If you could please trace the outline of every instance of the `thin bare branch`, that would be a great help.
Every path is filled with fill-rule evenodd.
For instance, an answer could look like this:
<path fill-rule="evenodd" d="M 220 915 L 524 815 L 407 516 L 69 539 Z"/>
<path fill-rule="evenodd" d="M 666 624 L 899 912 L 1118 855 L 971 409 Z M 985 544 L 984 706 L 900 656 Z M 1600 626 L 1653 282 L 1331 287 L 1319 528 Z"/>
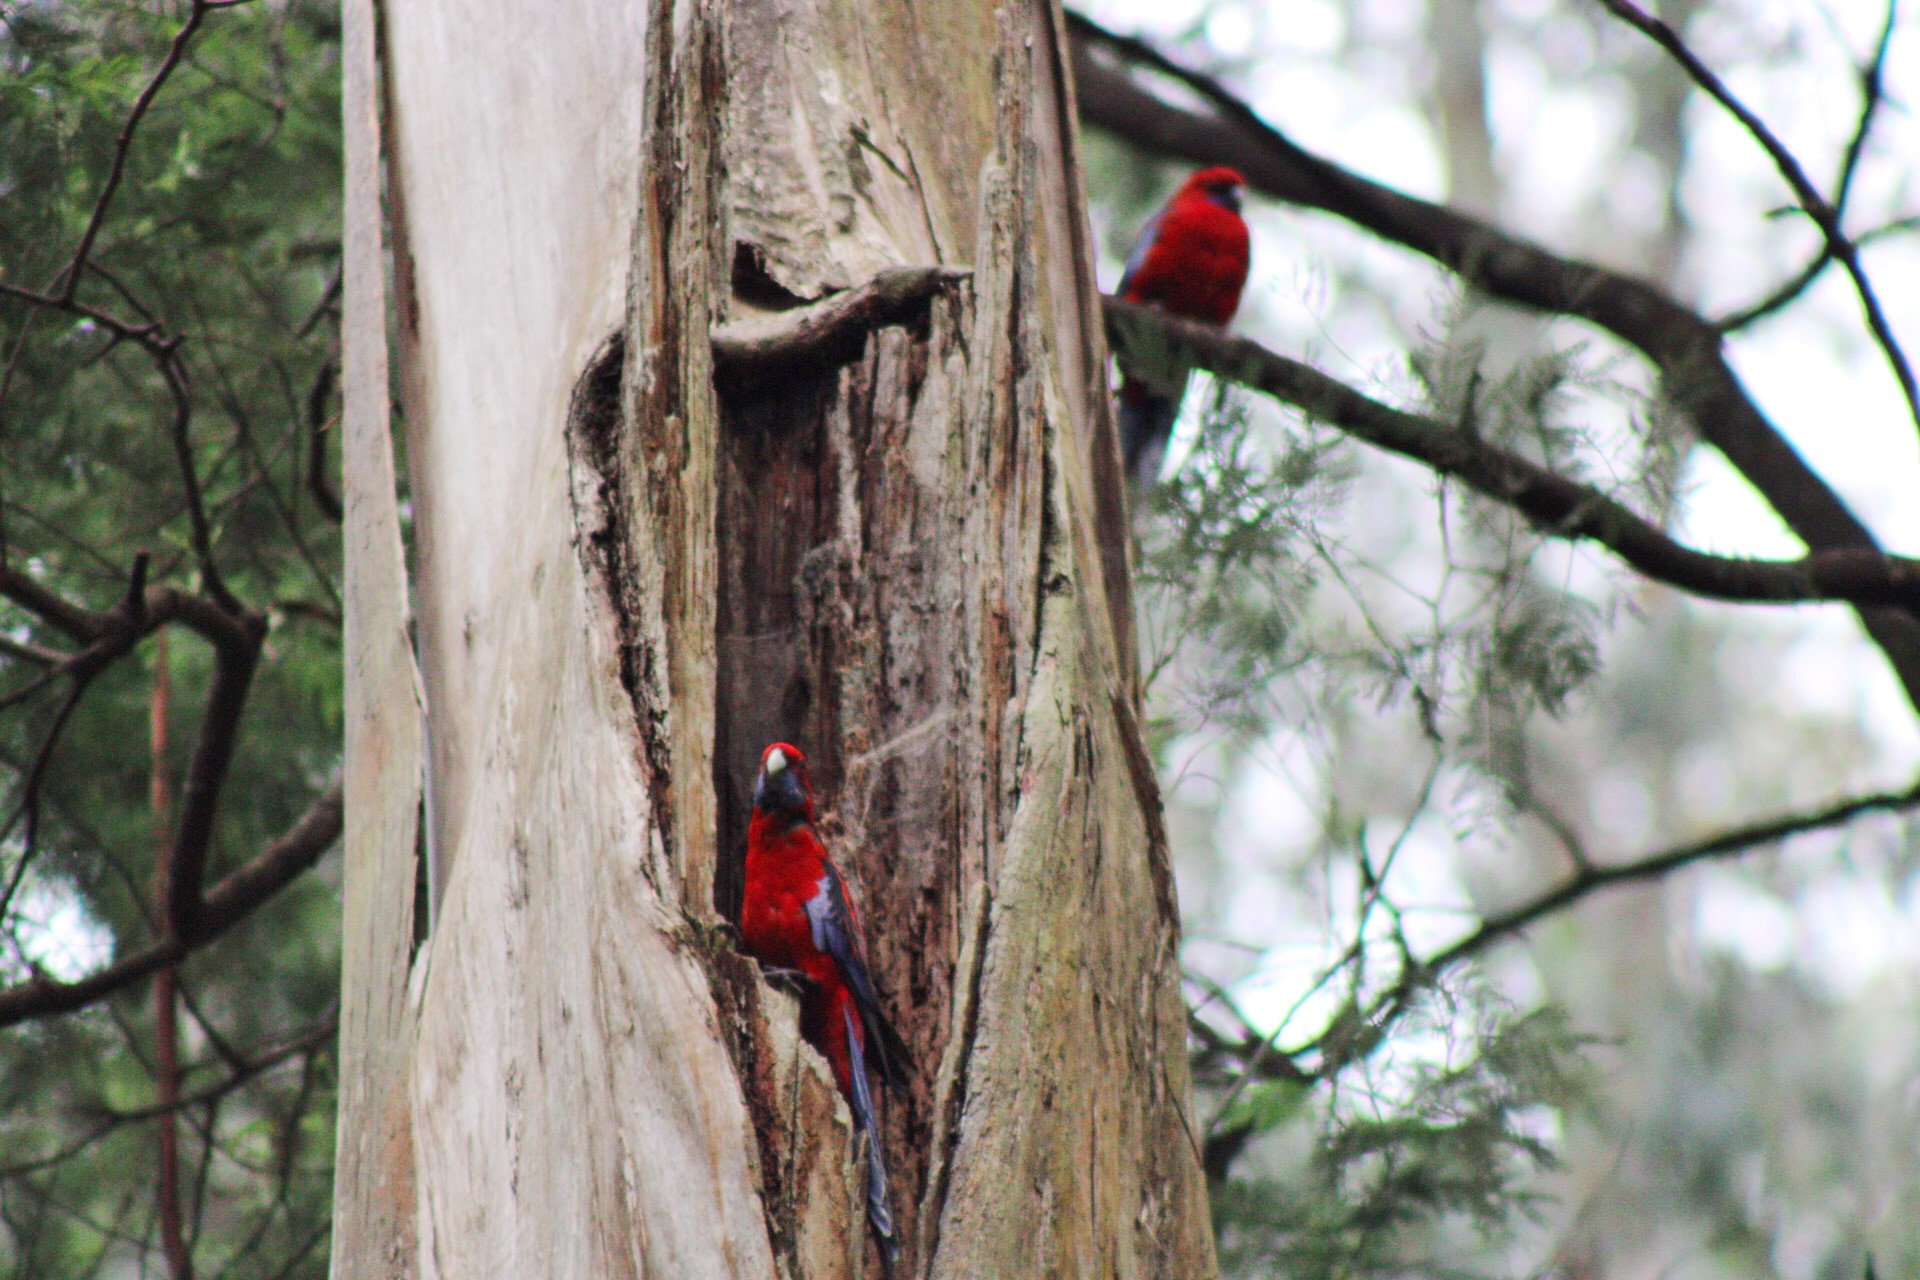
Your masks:
<path fill-rule="evenodd" d="M 0 891 L 0 919 L 6 915 L 37 854 L 41 789 L 46 772 L 65 730 L 87 687 L 86 680 L 76 680 L 42 739 L 23 781 L 20 797 L 0 829 L 0 843 L 25 819 L 19 854 L 5 885 Z"/>
<path fill-rule="evenodd" d="M 96 238 L 124 175 L 136 131 L 161 89 L 180 63 L 194 35 L 210 10 L 222 6 L 214 0 L 194 0 L 185 21 L 172 40 L 160 66 L 136 99 L 120 131 L 108 174 L 75 252 L 52 286 L 61 302 L 70 303 L 74 299 Z"/>
<path fill-rule="evenodd" d="M 1316 1040 L 1268 1058 L 1258 1072 L 1264 1079 L 1301 1079 L 1298 1057 L 1319 1051 L 1320 1059 L 1306 1076 L 1323 1080 L 1362 1058 L 1383 1040 L 1387 1028 L 1447 972 L 1548 918 L 1608 889 L 1657 881 L 1681 869 L 1701 863 L 1741 857 L 1798 835 L 1839 829 L 1867 814 L 1920 811 L 1920 782 L 1908 789 L 1859 796 L 1814 811 L 1751 824 L 1623 863 L 1581 865 L 1557 885 L 1505 911 L 1487 917 L 1467 935 L 1424 960 L 1409 962 L 1393 985 L 1364 1007 L 1351 1003 L 1333 1018 L 1328 1029 Z M 1217 1051 L 1247 1060 L 1257 1053 L 1266 1037 L 1250 1034 L 1242 1044 Z"/>
<path fill-rule="evenodd" d="M 1855 128 L 1843 156 L 1834 199 L 1836 218 L 1843 214 L 1866 144 L 1885 98 L 1884 91 L 1884 69 L 1897 23 L 1898 0 L 1887 0 L 1885 16 L 1873 51 L 1868 60 L 1860 69 L 1862 103 Z"/>
<path fill-rule="evenodd" d="M 0 653 L 27 662 L 44 667 L 56 667 L 70 660 L 73 654 L 20 640 L 0 633 Z"/>
<path fill-rule="evenodd" d="M 1727 314 L 1710 322 L 1723 334 L 1734 333 L 1788 306 L 1807 290 L 1833 260 L 1824 244 L 1816 257 L 1798 274 L 1765 297 L 1746 307 Z M 1855 245 L 1863 248 L 1880 239 L 1920 229 L 1920 216 L 1909 216 L 1881 225 L 1854 238 Z"/>
<path fill-rule="evenodd" d="M 1820 810 L 1744 826 L 1710 838 L 1620 864 L 1582 866 L 1558 886 L 1522 904 L 1484 920 L 1471 934 L 1425 961 L 1421 969 L 1433 976 L 1470 958 L 1502 940 L 1604 889 L 1657 880 L 1686 866 L 1714 859 L 1739 856 L 1798 835 L 1841 827 L 1863 815 L 1878 812 L 1902 812 L 1920 809 L 1919 784 L 1902 791 L 1881 793 L 1845 800 Z"/>
<path fill-rule="evenodd" d="M 169 433 L 181 479 L 192 543 L 206 589 L 217 604 L 230 613 L 240 614 L 244 609 L 226 586 L 214 555 L 212 532 L 193 450 L 190 430 L 193 409 L 191 390 L 185 369 L 177 355 L 177 347 L 171 347 L 157 362 L 173 403 Z"/>
<path fill-rule="evenodd" d="M 295 825 L 250 861 L 220 880 L 203 897 L 191 931 L 163 936 L 93 974 L 72 982 L 58 982 L 39 977 L 0 990 L 0 1027 L 83 1008 L 184 959 L 187 955 L 219 938 L 318 861 L 338 837 L 342 828 L 342 787 L 336 782 L 312 804 Z"/>
<path fill-rule="evenodd" d="M 1766 152 L 1804 212 L 1822 232 L 1829 255 L 1843 266 L 1853 283 L 1873 339 L 1882 350 L 1899 383 L 1916 426 L 1920 426 L 1920 386 L 1860 260 L 1856 244 L 1843 232 L 1838 208 L 1820 193 L 1795 156 L 1756 114 L 1747 107 L 1693 51 L 1669 24 L 1641 9 L 1629 0 L 1598 0 L 1606 10 L 1659 45 L 1705 93 L 1731 115 Z M 1891 4 L 1880 50 L 1883 56 L 1894 16 Z M 1856 145 L 1864 146 L 1864 122 Z M 1869 82 L 1877 96 L 1878 75 Z M 1855 158 L 1850 147 L 1848 173 Z"/>
<path fill-rule="evenodd" d="M 164 336 L 161 325 L 156 322 L 134 324 L 76 299 L 40 292 L 0 281 L 0 296 L 8 296 L 27 302 L 33 307 L 59 311 L 89 321 L 119 339 L 138 343 L 151 352 L 164 348 L 171 340 Z"/>
<path fill-rule="evenodd" d="M 1125 349 L 1133 335 L 1146 330 L 1214 374 L 1291 404 L 1367 443 L 1421 463 L 1525 515 L 1544 535 L 1600 543 L 1647 577 L 1704 597 L 1738 602 L 1783 604 L 1832 601 L 1920 610 L 1920 560 L 1855 550 L 1818 551 L 1794 561 L 1771 561 L 1712 555 L 1684 546 L 1619 501 L 1447 423 L 1389 407 L 1304 364 L 1208 326 L 1171 317 L 1159 310 L 1110 298 L 1104 302 L 1116 345 Z"/>
<path fill-rule="evenodd" d="M 107 616 L 70 602 L 11 565 L 0 561 L 0 595 L 43 620 L 72 639 L 84 642 L 95 640 L 108 625 Z"/>
<path fill-rule="evenodd" d="M 71 1159 L 121 1128 L 205 1105 L 223 1098 L 251 1080 L 292 1059 L 327 1045 L 338 1032 L 338 1008 L 328 1011 L 311 1026 L 283 1039 L 280 1043 L 230 1067 L 225 1077 L 175 1098 L 169 1103 L 109 1112 L 82 1135 L 46 1155 L 0 1168 L 0 1182 L 50 1168 Z"/>

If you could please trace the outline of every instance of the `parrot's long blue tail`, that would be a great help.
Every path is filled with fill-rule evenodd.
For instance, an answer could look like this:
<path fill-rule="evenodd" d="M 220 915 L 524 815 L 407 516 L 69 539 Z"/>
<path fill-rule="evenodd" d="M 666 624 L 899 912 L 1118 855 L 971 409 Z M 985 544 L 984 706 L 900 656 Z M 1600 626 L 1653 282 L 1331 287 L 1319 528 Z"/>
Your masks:
<path fill-rule="evenodd" d="M 851 1107 L 856 1131 L 865 1136 L 868 1172 L 867 1185 L 867 1215 L 889 1267 L 898 1259 L 899 1249 L 891 1209 L 890 1196 L 876 1112 L 867 1073 L 862 1036 L 851 1009 L 843 1009 L 851 1070 Z"/>
<path fill-rule="evenodd" d="M 1179 409 L 1180 397 L 1167 395 L 1151 390 L 1141 382 L 1123 377 L 1118 406 L 1119 427 L 1126 471 L 1137 488 L 1146 488 L 1158 479 L 1168 441 Z"/>

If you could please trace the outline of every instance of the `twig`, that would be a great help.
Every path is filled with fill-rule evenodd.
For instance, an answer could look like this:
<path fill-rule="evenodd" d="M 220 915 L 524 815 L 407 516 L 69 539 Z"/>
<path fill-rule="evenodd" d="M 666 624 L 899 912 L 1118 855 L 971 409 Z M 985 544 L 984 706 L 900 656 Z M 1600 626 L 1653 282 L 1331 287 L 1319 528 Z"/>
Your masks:
<path fill-rule="evenodd" d="M 0 634 L 0 653 L 44 667 L 57 666 L 70 660 L 73 654 L 24 641 L 17 640 L 7 634 Z"/>
<path fill-rule="evenodd" d="M 1844 154 L 1836 188 L 1834 203 L 1836 218 L 1842 213 L 1880 105 L 1884 102 L 1884 68 L 1897 22 L 1898 0 L 1887 0 L 1885 17 L 1873 51 L 1867 63 L 1860 69 L 1862 104 L 1856 127 Z"/>
<path fill-rule="evenodd" d="M 1840 226 L 1839 210 L 1821 195 L 1796 158 L 1771 130 L 1698 58 L 1669 24 L 1642 10 L 1630 0 L 1598 0 L 1605 9 L 1652 40 L 1686 71 L 1695 84 L 1734 117 L 1766 152 L 1804 212 L 1822 232 L 1830 256 L 1840 262 L 1855 285 L 1873 340 L 1880 346 L 1901 387 L 1916 426 L 1920 426 L 1920 385 L 1859 259 L 1857 248 Z M 1858 148 L 1864 145 L 1865 121 L 1849 150 L 1846 173 L 1850 174 Z M 1880 47 L 1881 56 L 1890 37 L 1895 5 L 1891 1 Z M 1869 101 L 1868 116 L 1879 91 L 1877 71 L 1868 80 L 1874 96 Z"/>
<path fill-rule="evenodd" d="M 176 342 L 157 361 L 174 406 L 170 427 L 170 435 L 183 488 L 192 542 L 206 590 L 223 609 L 234 615 L 245 611 L 226 586 L 214 556 L 212 534 L 191 442 L 192 396 L 185 369 L 178 357 Z"/>
<path fill-rule="evenodd" d="M 343 509 L 340 499 L 330 485 L 327 474 L 327 437 L 334 422 L 326 413 L 336 370 L 331 360 L 322 364 L 307 398 L 308 449 L 306 464 L 307 487 L 317 506 L 328 519 L 337 524 L 343 520 Z"/>
<path fill-rule="evenodd" d="M 1583 866 L 1556 887 L 1517 907 L 1488 918 L 1467 936 L 1422 963 L 1423 972 L 1433 976 L 1474 956 L 1492 945 L 1599 891 L 1628 884 L 1657 880 L 1688 865 L 1723 857 L 1738 856 L 1797 835 L 1839 827 L 1867 813 L 1902 812 L 1920 808 L 1919 784 L 1902 791 L 1881 793 L 1849 799 L 1817 811 L 1748 825 L 1696 842 L 1620 864 Z"/>
<path fill-rule="evenodd" d="M 1488 917 L 1468 935 L 1422 962 L 1407 966 L 1393 988 L 1381 994 L 1361 1019 L 1375 1034 L 1360 1041 L 1363 1049 L 1378 1041 L 1380 1031 L 1403 1012 L 1418 993 L 1430 987 L 1442 974 L 1506 939 L 1602 890 L 1657 880 L 1685 867 L 1718 858 L 1737 857 L 1797 835 L 1840 827 L 1867 813 L 1920 810 L 1920 783 L 1903 791 L 1878 793 L 1846 800 L 1816 811 L 1740 827 L 1709 838 L 1624 863 L 1582 866 L 1557 886 L 1507 911 Z M 1361 1050 L 1349 1050 L 1320 1065 L 1324 1074 L 1361 1056 Z"/>
<path fill-rule="evenodd" d="M 135 101 L 119 133 L 109 172 L 78 245 L 68 264 L 55 279 L 52 287 L 60 290 L 57 298 L 65 304 L 73 301 L 93 246 L 124 173 L 136 130 L 158 93 L 181 61 L 191 40 L 209 11 L 224 6 L 216 0 L 193 0 L 187 18 L 172 40 L 160 66 Z"/>
<path fill-rule="evenodd" d="M 332 579 L 316 556 L 302 531 L 291 498 L 283 496 L 273 478 L 269 458 L 260 446 L 242 399 L 216 350 L 209 345 L 207 358 L 217 377 L 221 402 L 234 425 L 239 451 L 253 467 L 252 484 L 256 484 L 281 522 L 298 555 L 323 591 L 330 597 L 336 611 L 343 606 Z"/>
<path fill-rule="evenodd" d="M 1153 308 L 1107 298 L 1104 306 L 1117 347 L 1144 330 L 1191 356 L 1199 367 L 1299 408 L 1369 444 L 1412 459 L 1524 514 L 1547 537 L 1598 542 L 1646 576 L 1709 599 L 1778 604 L 1829 601 L 1920 609 L 1920 560 L 1856 550 L 1818 551 L 1794 561 L 1770 561 L 1712 555 L 1684 546 L 1617 500 L 1440 421 L 1391 408 L 1302 363 L 1210 327 L 1172 317 Z"/>
<path fill-rule="evenodd" d="M 336 261 L 319 301 L 303 322 L 295 329 L 295 337 L 306 338 L 320 321 L 339 300 L 343 285 L 343 259 Z"/>
<path fill-rule="evenodd" d="M 221 936 L 312 866 L 339 836 L 342 826 L 342 789 L 336 782 L 311 805 L 295 825 L 249 862 L 229 874 L 205 893 L 190 932 L 167 934 L 80 980 L 59 983 L 40 976 L 0 990 L 0 1027 L 83 1008 L 182 959 Z"/>
<path fill-rule="evenodd" d="M 0 891 L 0 919 L 6 915 L 38 851 L 40 791 L 46 770 L 63 733 L 87 686 L 85 679 L 75 681 L 38 748 L 23 783 L 21 797 L 0 829 L 0 842 L 4 842 L 24 816 L 25 820 L 19 854 L 4 889 Z"/>
<path fill-rule="evenodd" d="M 1716 330 L 1724 334 L 1736 332 L 1789 305 L 1808 289 L 1833 259 L 1823 243 L 1819 253 L 1800 273 L 1780 286 L 1772 293 L 1746 307 L 1711 321 Z M 1854 243 L 1862 248 L 1888 236 L 1912 231 L 1920 227 L 1920 215 L 1901 218 L 1874 228 L 1854 238 Z"/>
<path fill-rule="evenodd" d="M 310 1027 L 231 1068 L 226 1077 L 198 1089 L 178 1096 L 172 1103 L 111 1112 L 79 1138 L 44 1156 L 0 1168 L 0 1181 L 13 1179 L 58 1165 L 81 1153 L 120 1128 L 208 1104 L 229 1094 L 252 1079 L 297 1056 L 327 1044 L 338 1032 L 338 1008 L 329 1011 Z"/>

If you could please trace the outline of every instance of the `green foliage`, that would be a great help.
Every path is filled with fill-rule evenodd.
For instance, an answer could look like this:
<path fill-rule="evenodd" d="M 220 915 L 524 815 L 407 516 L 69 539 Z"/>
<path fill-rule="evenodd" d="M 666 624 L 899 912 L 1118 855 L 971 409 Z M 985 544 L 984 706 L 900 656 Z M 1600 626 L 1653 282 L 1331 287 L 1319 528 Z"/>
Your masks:
<path fill-rule="evenodd" d="M 1347 449 L 1329 434 L 1309 427 L 1273 436 L 1255 430 L 1247 394 L 1224 383 L 1211 383 L 1201 432 L 1185 465 L 1147 495 L 1151 517 L 1143 524 L 1136 590 L 1147 680 L 1173 709 L 1158 714 L 1150 730 L 1158 735 L 1208 724 L 1254 733 L 1268 713 L 1260 695 L 1295 664 L 1294 625 L 1317 580 L 1310 533 L 1340 502 L 1350 470 Z"/>
<path fill-rule="evenodd" d="M 1277 734 L 1346 759 L 1381 715 L 1408 721 L 1429 757 L 1399 762 L 1426 772 L 1416 795 L 1400 783 L 1391 847 L 1370 850 L 1366 830 L 1380 800 L 1329 791 L 1309 890 L 1326 898 L 1334 957 L 1286 1031 L 1286 1070 L 1249 1076 L 1260 1060 L 1234 1049 L 1254 1027 L 1225 1000 L 1221 1041 L 1202 1040 L 1196 1060 L 1215 1179 L 1214 1205 L 1223 1258 L 1232 1274 L 1306 1277 L 1483 1274 L 1539 1203 L 1556 1158 L 1550 1136 L 1583 1095 L 1583 1043 L 1554 1006 L 1513 1010 L 1480 982 L 1431 984 L 1408 943 L 1392 870 L 1415 825 L 1446 796 L 1464 831 L 1496 842 L 1531 807 L 1526 725 L 1565 714 L 1597 671 L 1605 612 L 1538 572 L 1541 538 L 1504 509 L 1436 484 L 1429 536 L 1441 554 L 1436 587 L 1415 588 L 1343 537 L 1359 466 L 1348 445 L 1311 423 L 1257 411 L 1242 393 L 1216 390 L 1203 406 L 1197 442 L 1178 471 L 1149 495 L 1140 536 L 1139 607 L 1150 676 L 1153 743 L 1163 759 L 1205 748 L 1218 761 L 1254 760 Z M 1490 383 L 1479 371 L 1485 352 L 1471 344 L 1435 341 L 1417 363 L 1423 386 L 1441 416 L 1578 473 L 1597 447 L 1569 424 L 1573 397 L 1608 384 L 1584 371 L 1578 351 L 1550 354 Z M 1393 772 L 1388 760 L 1368 760 L 1361 776 Z M 1492 805 L 1472 800 L 1489 783 Z"/>
<path fill-rule="evenodd" d="M 339 535 L 318 490 L 337 491 L 330 434 L 339 230 L 339 34 L 332 6 L 303 0 L 264 0 L 209 15 L 137 129 L 76 295 L 83 306 L 178 336 L 191 411 L 185 438 L 206 499 L 214 557 L 232 593 L 270 619 L 214 834 L 209 877 L 230 871 L 292 825 L 339 766 L 341 710 Z M 181 1059 L 181 1162 L 189 1239 L 199 1276 L 322 1275 L 333 1152 L 331 1027 L 339 963 L 337 895 L 321 878 L 308 876 L 182 968 Z M 152 553 L 151 583 L 201 592 L 174 432 L 176 402 L 152 354 L 86 318 L 0 297 L 0 538 L 8 563 L 59 595 L 99 611 L 119 600 L 137 551 Z M 88 1011 L 0 1031 L 0 1264 L 29 1275 L 161 1274 L 154 1214 L 153 1011 L 145 982 Z M 12 983 L 36 966 L 72 978 L 151 939 L 156 819 L 149 802 L 148 716 L 157 653 L 152 638 L 90 682 L 47 759 L 30 866 L 21 826 L 0 847 L 0 872 L 23 877 L 5 924 L 0 975 Z M 0 10 L 0 280 L 33 292 L 58 291 L 115 161 L 118 137 L 185 16 L 184 7 L 86 1 Z M 0 759 L 9 810 L 20 801 L 34 757 L 62 717 L 64 680 L 0 714 Z M 189 631 L 169 631 L 172 708 L 168 772 L 184 777 L 212 666 L 208 648 Z M 65 652 L 74 643 L 21 607 L 0 602 L 0 631 L 13 641 Z M 0 689 L 19 689 L 41 669 L 20 655 L 0 652 Z"/>
<path fill-rule="evenodd" d="M 1399 1030 L 1395 1046 L 1359 1063 L 1310 1095 L 1297 1081 L 1278 1081 L 1257 1091 L 1287 1100 L 1239 1108 L 1269 1140 L 1254 1168 L 1219 1185 L 1213 1201 L 1224 1269 L 1228 1274 L 1318 1280 L 1323 1277 L 1485 1275 L 1472 1260 L 1511 1239 L 1515 1224 L 1537 1204 L 1534 1176 L 1557 1165 L 1549 1135 L 1558 1112 L 1577 1105 L 1586 1090 L 1581 1073 L 1583 1043 L 1552 1008 L 1517 1014 L 1479 985 L 1431 994 Z"/>

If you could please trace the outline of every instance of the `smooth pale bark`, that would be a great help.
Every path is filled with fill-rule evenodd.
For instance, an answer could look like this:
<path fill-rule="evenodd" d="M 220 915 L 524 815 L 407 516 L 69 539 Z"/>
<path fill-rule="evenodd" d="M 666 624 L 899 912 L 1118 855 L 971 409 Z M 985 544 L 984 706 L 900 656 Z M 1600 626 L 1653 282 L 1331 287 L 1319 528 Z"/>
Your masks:
<path fill-rule="evenodd" d="M 408 606 L 389 419 L 385 284 L 383 279 L 374 0 L 347 0 L 343 7 L 346 170 L 343 341 L 347 663 L 345 767 L 345 860 L 339 1110 L 335 1170 L 335 1263 L 338 1276 L 411 1275 L 415 1249 L 408 1059 L 412 1022 L 404 1007 L 413 915 L 423 736 L 417 677 L 407 631 Z"/>
<path fill-rule="evenodd" d="M 336 1274 L 379 1275 L 409 1246 L 420 1276 L 875 1275 L 841 1103 L 815 1054 L 795 1042 L 793 1001 L 770 993 L 718 923 L 736 896 L 746 788 L 764 742 L 788 737 L 809 751 L 837 857 L 861 899 L 877 977 L 915 1053 L 915 1079 L 884 1118 L 907 1275 L 1205 1276 L 1215 1269 L 1189 1106 L 1174 900 L 1154 783 L 1137 724 L 1124 516 L 1057 9 L 1049 5 L 655 4 L 568 0 L 537 11 L 495 0 L 411 0 L 384 13 L 389 178 L 431 768 L 437 914 L 388 1053 L 353 1058 L 357 1070 L 402 1072 L 412 1177 L 400 1213 L 340 1218 Z M 714 376 L 711 330 L 846 290 L 901 265 L 965 268 L 923 301 L 822 353 Z M 394 1096 L 386 1078 L 347 1083 L 356 1098 Z M 359 974 L 391 997 L 398 976 Z"/>

